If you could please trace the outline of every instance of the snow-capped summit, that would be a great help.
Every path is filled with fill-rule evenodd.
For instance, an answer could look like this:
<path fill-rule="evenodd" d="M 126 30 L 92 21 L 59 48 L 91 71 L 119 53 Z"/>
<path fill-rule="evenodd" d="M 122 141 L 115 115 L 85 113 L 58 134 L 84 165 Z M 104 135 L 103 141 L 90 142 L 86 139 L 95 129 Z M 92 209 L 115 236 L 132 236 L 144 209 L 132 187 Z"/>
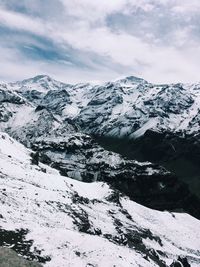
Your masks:
<path fill-rule="evenodd" d="M 147 81 L 141 78 L 134 76 L 127 76 L 127 77 L 120 79 L 116 80 L 115 83 L 123 84 L 124 85 L 128 85 L 130 86 L 136 84 L 144 84 L 148 83 Z"/>
<path fill-rule="evenodd" d="M 37 75 L 35 77 L 23 80 L 24 81 L 19 81 L 11 83 L 8 84 L 8 88 L 12 89 L 10 90 L 29 91 L 33 90 L 38 91 L 44 93 L 50 90 L 59 90 L 67 86 L 67 85 L 61 82 L 57 81 L 53 79 L 47 75 Z"/>
<path fill-rule="evenodd" d="M 38 75 L 32 78 L 27 79 L 23 81 L 25 83 L 30 81 L 34 82 L 43 81 L 47 81 L 47 82 L 52 80 L 52 78 L 50 76 L 46 75 Z"/>

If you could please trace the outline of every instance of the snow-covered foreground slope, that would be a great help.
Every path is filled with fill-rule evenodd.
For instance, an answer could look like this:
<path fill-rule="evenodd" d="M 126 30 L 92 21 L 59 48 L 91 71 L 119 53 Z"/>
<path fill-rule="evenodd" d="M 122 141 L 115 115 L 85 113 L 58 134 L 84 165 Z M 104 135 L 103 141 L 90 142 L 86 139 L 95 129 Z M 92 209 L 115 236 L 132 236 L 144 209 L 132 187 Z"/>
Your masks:
<path fill-rule="evenodd" d="M 168 266 L 179 256 L 186 257 L 192 266 L 200 266 L 200 221 L 186 214 L 182 214 L 156 211 L 144 207 L 122 196 L 118 192 L 111 189 L 106 183 L 98 182 L 89 184 L 70 179 L 59 175 L 57 171 L 41 163 L 37 166 L 31 163 L 30 151 L 4 133 L 0 133 L 0 236 L 0 245 L 9 246 L 25 257 L 41 262 L 44 266 L 55 267 L 78 266 L 76 267 L 95 266 L 110 267 L 115 266 L 119 267 L 130 266 Z"/>

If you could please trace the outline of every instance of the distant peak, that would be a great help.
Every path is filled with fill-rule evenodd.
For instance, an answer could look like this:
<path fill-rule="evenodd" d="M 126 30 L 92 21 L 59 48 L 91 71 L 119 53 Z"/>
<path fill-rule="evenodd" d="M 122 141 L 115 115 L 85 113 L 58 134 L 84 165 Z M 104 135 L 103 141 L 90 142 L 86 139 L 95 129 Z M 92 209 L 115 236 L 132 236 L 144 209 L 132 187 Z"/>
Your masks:
<path fill-rule="evenodd" d="M 43 81 L 48 82 L 49 82 L 53 80 L 50 76 L 46 75 L 38 75 L 36 76 L 35 76 L 31 78 L 25 79 L 23 81 L 19 81 L 16 83 L 24 83 L 22 84 L 30 83 L 45 82 Z"/>
<path fill-rule="evenodd" d="M 45 80 L 49 81 L 53 79 L 49 76 L 47 75 L 38 75 L 34 77 L 33 76 L 32 80 L 37 81 L 41 80 Z"/>
<path fill-rule="evenodd" d="M 36 76 L 31 78 L 25 79 L 21 81 L 18 81 L 14 83 L 10 83 L 11 86 L 17 90 L 36 90 L 41 92 L 45 92 L 49 90 L 54 90 L 61 89 L 66 86 L 68 85 L 53 79 L 53 78 L 47 75 L 38 75 Z"/>
<path fill-rule="evenodd" d="M 139 77 L 133 76 L 129 76 L 124 79 L 126 79 L 132 81 L 136 81 L 140 82 L 145 81 L 145 80 Z"/>
<path fill-rule="evenodd" d="M 147 81 L 139 77 L 133 76 L 128 76 L 119 80 L 117 80 L 117 82 L 128 83 L 137 83 L 135 84 L 140 83 L 149 83 Z"/>

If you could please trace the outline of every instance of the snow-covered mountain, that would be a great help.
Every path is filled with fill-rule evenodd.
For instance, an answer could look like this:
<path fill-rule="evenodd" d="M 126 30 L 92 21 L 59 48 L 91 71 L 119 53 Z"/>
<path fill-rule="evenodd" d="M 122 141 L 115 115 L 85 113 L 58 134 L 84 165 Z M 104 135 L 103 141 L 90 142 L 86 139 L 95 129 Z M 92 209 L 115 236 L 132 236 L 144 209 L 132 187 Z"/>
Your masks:
<path fill-rule="evenodd" d="M 37 104 L 39 109 L 44 108 L 50 110 L 60 116 L 74 120 L 88 133 L 92 133 L 100 135 L 136 138 L 144 134 L 146 130 L 151 129 L 158 131 L 182 132 L 182 134 L 187 134 L 191 133 L 196 134 L 199 132 L 200 100 L 200 84 L 172 84 L 158 85 L 149 83 L 142 79 L 132 76 L 113 82 L 109 82 L 102 85 L 82 84 L 71 85 L 62 83 L 54 80 L 47 76 L 41 75 L 21 82 L 2 84 L 0 87 L 3 92 L 7 91 L 8 96 L 1 97 L 2 101 L 8 102 L 9 92 L 15 92 L 21 100 L 25 99 L 29 100 L 30 104 Z"/>
<path fill-rule="evenodd" d="M 90 135 L 96 127 L 95 133 L 100 132 L 104 134 L 104 125 L 108 129 L 110 124 L 113 119 L 112 115 L 114 111 L 120 105 L 118 100 L 125 98 L 127 103 L 123 108 L 127 108 L 128 102 L 134 104 L 133 98 L 127 95 L 129 91 L 133 95 L 137 90 L 144 91 L 145 86 L 151 86 L 147 82 L 139 78 L 131 77 L 101 86 L 94 86 L 87 84 L 70 85 L 61 83 L 53 80 L 47 76 L 37 76 L 37 77 L 20 82 L 2 85 L 0 93 L 0 129 L 32 149 L 36 152 L 34 158 L 59 170 L 62 175 L 87 182 L 100 181 L 105 181 L 127 195 L 132 199 L 151 208 L 163 210 L 184 210 L 197 217 L 200 218 L 200 203 L 198 199 L 190 193 L 186 185 L 182 184 L 173 174 L 163 168 L 148 162 L 139 162 L 135 160 L 129 160 L 115 153 L 107 151 L 97 144 Z M 131 125 L 133 121 L 121 112 L 121 121 L 124 117 L 123 123 Z M 116 125 L 120 126 L 120 116 L 115 113 Z M 141 122 L 144 118 L 141 115 Z M 95 116 L 92 120 L 90 116 Z M 102 121 L 102 116 L 106 118 Z"/>
<path fill-rule="evenodd" d="M 150 84 L 142 80 L 134 79 L 134 77 L 128 77 L 128 78 L 96 87 L 95 92 L 92 98 L 80 112 L 77 118 L 78 121 L 87 132 L 107 136 L 137 138 L 144 134 L 149 128 L 158 131 L 183 132 L 181 134 L 187 134 L 192 133 L 197 134 L 199 130 L 200 102 L 200 84 L 190 85 L 179 84 L 163 85 L 156 85 Z"/>
<path fill-rule="evenodd" d="M 41 75 L 20 82 L 0 84 L 0 159 L 0 191 L 1 195 L 0 228 L 0 246 L 10 246 L 18 253 L 29 259 L 38 261 L 47 266 L 57 267 L 64 266 L 118 266 L 168 266 L 179 257 L 184 267 L 190 266 L 187 261 L 193 266 L 200 266 L 199 237 L 200 228 L 199 221 L 183 211 L 200 219 L 200 199 L 193 194 L 199 192 L 200 178 L 200 137 L 199 133 L 200 119 L 200 84 L 185 84 L 155 85 L 133 76 L 100 85 L 93 85 L 88 83 L 72 85 L 56 81 L 45 75 Z M 176 171 L 179 177 L 160 165 Z M 189 182 L 190 188 L 179 179 Z"/>
<path fill-rule="evenodd" d="M 75 266 L 79 267 L 92 266 L 106 267 L 117 266 L 170 266 L 173 261 L 182 261 L 182 266 L 199 266 L 200 262 L 200 222 L 189 215 L 182 213 L 161 212 L 144 207 L 132 201 L 107 185 L 103 182 L 85 183 L 59 175 L 58 171 L 41 163 L 34 165 L 32 159 L 32 152 L 4 133 L 0 133 L 0 192 L 1 196 L 0 223 L 0 245 L 10 247 L 18 253 L 28 259 L 40 262 L 43 266 L 58 267 Z"/>

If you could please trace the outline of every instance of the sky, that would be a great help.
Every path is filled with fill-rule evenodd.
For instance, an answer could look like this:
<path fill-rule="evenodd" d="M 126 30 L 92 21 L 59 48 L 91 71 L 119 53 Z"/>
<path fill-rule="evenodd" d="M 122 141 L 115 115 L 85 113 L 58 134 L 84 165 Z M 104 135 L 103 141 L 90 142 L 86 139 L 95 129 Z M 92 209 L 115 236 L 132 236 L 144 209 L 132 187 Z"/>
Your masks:
<path fill-rule="evenodd" d="M 98 82 L 112 80 L 131 75 L 137 76 L 154 83 L 189 82 L 195 82 L 200 81 L 200 1 L 194 0 L 74 0 L 0 0 L 0 81 L 11 81 L 20 80 L 42 74 L 46 74 L 58 80 L 71 83 L 91 81 Z"/>

